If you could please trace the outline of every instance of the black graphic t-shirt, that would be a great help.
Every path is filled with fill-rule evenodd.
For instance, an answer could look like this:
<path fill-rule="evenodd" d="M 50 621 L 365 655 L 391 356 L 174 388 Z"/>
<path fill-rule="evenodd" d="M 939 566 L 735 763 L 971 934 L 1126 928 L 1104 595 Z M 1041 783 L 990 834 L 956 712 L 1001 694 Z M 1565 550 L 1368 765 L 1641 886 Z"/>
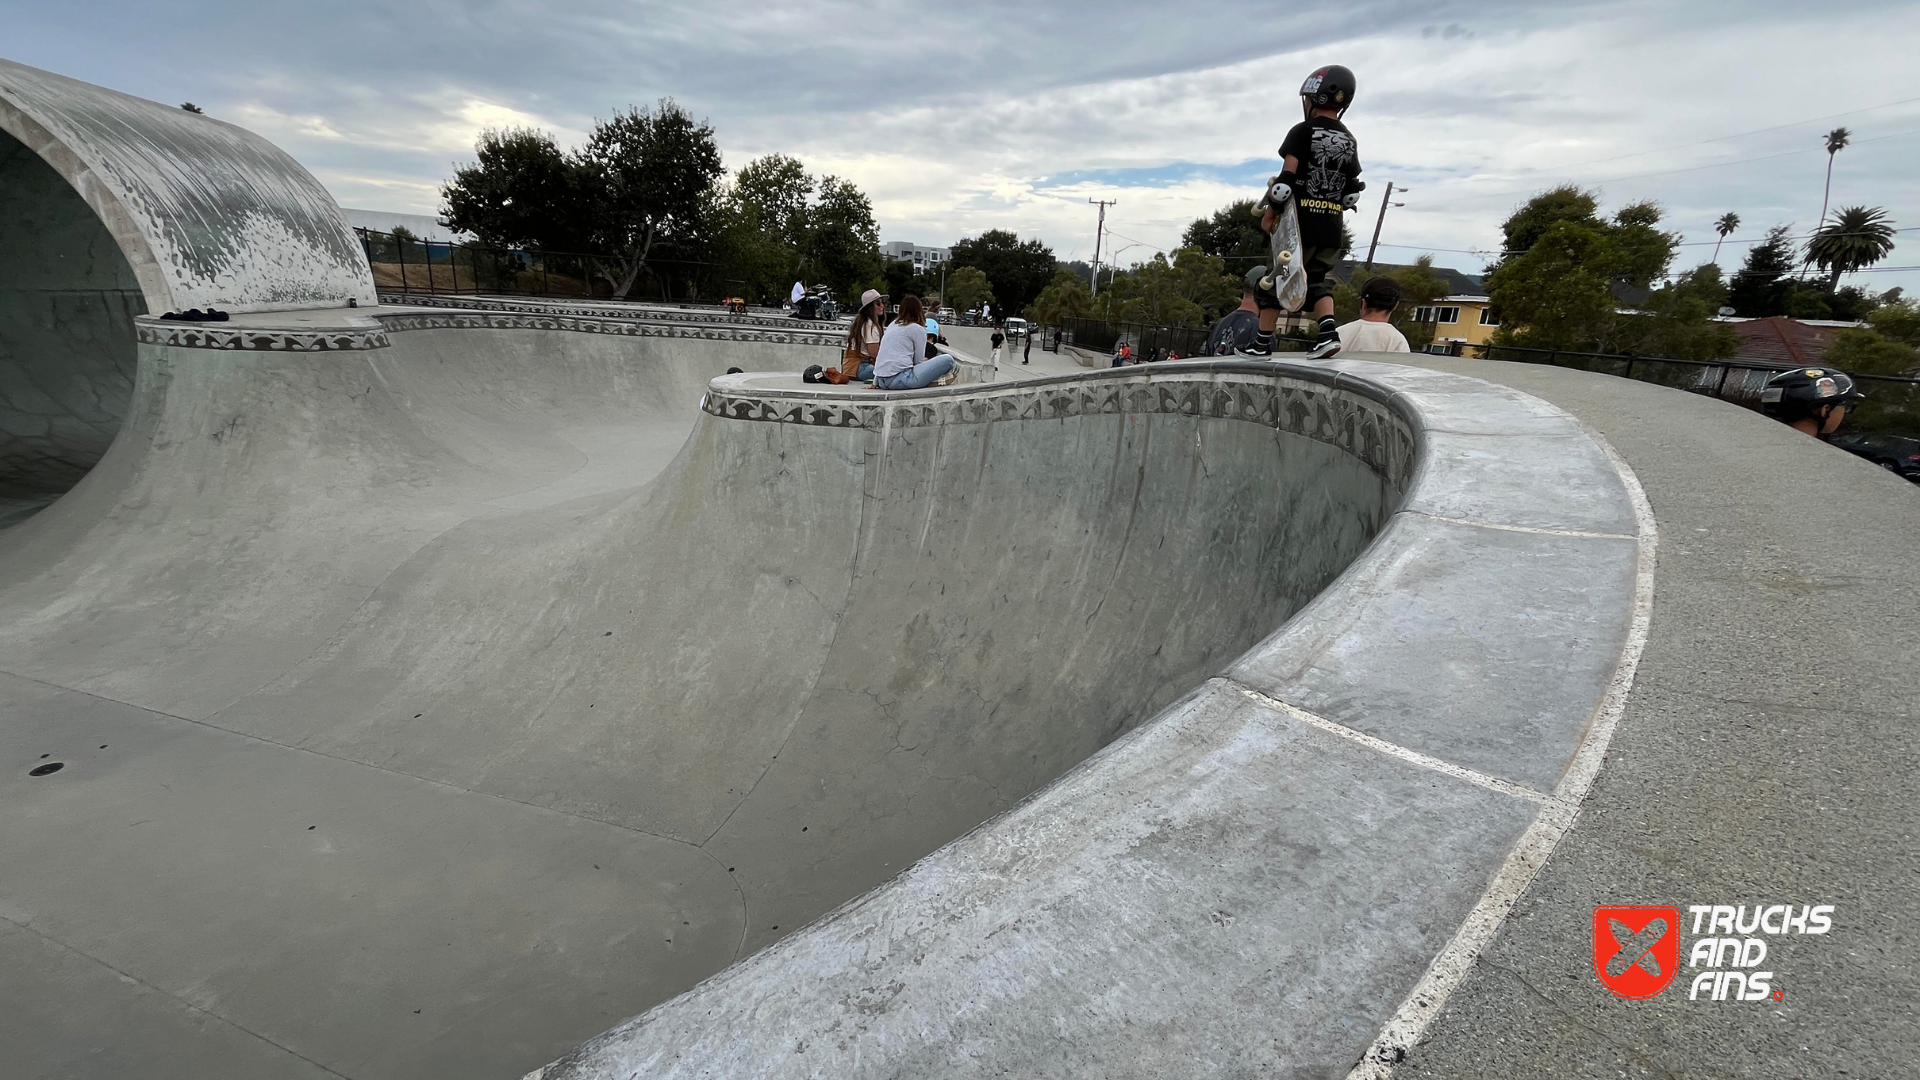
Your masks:
<path fill-rule="evenodd" d="M 1337 118 L 1313 117 L 1294 126 L 1288 133 L 1279 149 L 1281 157 L 1294 156 L 1298 162 L 1293 189 L 1304 245 L 1315 248 L 1337 245 L 1340 239 L 1342 199 L 1361 172 L 1356 140 Z"/>
<path fill-rule="evenodd" d="M 1206 344 L 1206 354 L 1210 356 L 1231 356 L 1240 348 L 1250 346 L 1253 342 L 1258 329 L 1258 316 L 1256 312 L 1238 309 L 1222 317 L 1212 329 Z"/>

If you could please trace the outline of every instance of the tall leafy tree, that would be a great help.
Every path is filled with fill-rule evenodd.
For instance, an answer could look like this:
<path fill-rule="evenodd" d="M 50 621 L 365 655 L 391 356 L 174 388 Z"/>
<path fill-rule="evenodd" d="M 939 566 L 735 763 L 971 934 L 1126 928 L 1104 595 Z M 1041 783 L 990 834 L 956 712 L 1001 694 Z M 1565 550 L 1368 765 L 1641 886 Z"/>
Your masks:
<path fill-rule="evenodd" d="M 1234 202 L 1216 211 L 1209 217 L 1194 220 L 1183 233 L 1182 245 L 1225 260 L 1228 270 L 1244 271 L 1256 263 L 1265 261 L 1269 251 L 1269 237 L 1259 228 L 1259 217 L 1253 212 L 1254 200 L 1246 199 Z"/>
<path fill-rule="evenodd" d="M 995 298 L 993 285 L 978 267 L 969 266 L 949 270 L 941 303 L 950 310 L 969 311 L 982 302 L 992 302 Z"/>
<path fill-rule="evenodd" d="M 595 252 L 613 262 L 614 299 L 624 299 L 661 240 L 693 241 L 698 236 L 711 191 L 723 171 L 712 127 L 696 120 L 670 98 L 663 98 L 651 109 L 631 107 L 608 120 L 597 122 L 580 157 L 589 174 L 594 212 L 591 221 Z"/>
<path fill-rule="evenodd" d="M 979 237 L 962 240 L 952 246 L 952 267 L 973 266 L 979 268 L 993 284 L 996 300 L 1014 310 L 1022 310 L 1036 298 L 1052 279 L 1057 264 L 1053 252 L 1039 240 L 1021 241 L 1015 233 L 997 229 L 984 231 Z"/>
<path fill-rule="evenodd" d="M 1741 220 L 1737 213 L 1728 212 L 1716 221 L 1714 228 L 1718 236 L 1712 261 L 1717 264 L 1721 246 L 1727 236 L 1739 228 Z"/>
<path fill-rule="evenodd" d="M 1837 127 L 1825 135 L 1825 148 L 1829 156 L 1823 193 L 1823 202 L 1820 220 L 1821 227 L 1825 226 L 1830 199 L 1831 181 L 1834 160 L 1838 152 L 1849 145 L 1851 138 L 1851 131 L 1845 127 Z"/>
<path fill-rule="evenodd" d="M 1890 253 L 1894 246 L 1894 229 L 1884 209 L 1855 206 L 1841 209 L 1832 221 L 1821 226 L 1809 240 L 1806 247 L 1806 260 L 1828 272 L 1826 292 L 1833 295 L 1842 275 L 1873 265 Z"/>
<path fill-rule="evenodd" d="M 1609 219 L 1601 217 L 1595 196 L 1570 185 L 1546 191 L 1515 211 L 1503 225 L 1508 250 L 1487 277 L 1488 291 L 1504 323 L 1496 338 L 1506 343 L 1556 349 L 1609 350 L 1626 329 L 1613 294 L 1620 285 L 1643 291 L 1666 274 L 1680 238 L 1658 228 L 1663 213 L 1655 203 L 1641 202 L 1625 205 Z"/>
<path fill-rule="evenodd" d="M 1069 268 L 1063 267 L 1056 270 L 1054 278 L 1027 309 L 1027 318 L 1045 324 L 1058 324 L 1065 319 L 1085 317 L 1090 314 L 1094 306 L 1087 282 Z"/>
<path fill-rule="evenodd" d="M 1794 269 L 1795 261 L 1789 236 L 1791 225 L 1779 225 L 1769 230 L 1764 240 L 1751 246 L 1741 269 L 1733 275 L 1728 302 L 1739 317 L 1754 318 L 1784 314 L 1787 294 L 1792 291 L 1792 281 L 1786 276 Z"/>
<path fill-rule="evenodd" d="M 807 226 L 802 261 L 803 271 L 815 281 L 826 283 L 843 301 L 855 300 L 859 291 L 884 283 L 879 248 L 879 231 L 869 198 L 848 180 L 830 176 L 820 179 L 818 199 L 806 214 Z"/>
<path fill-rule="evenodd" d="M 1512 257 L 1525 253 L 1554 225 L 1565 221 L 1597 229 L 1602 223 L 1598 215 L 1598 198 L 1593 194 L 1570 184 L 1551 189 L 1535 197 L 1519 208 L 1503 223 L 1504 256 Z"/>
<path fill-rule="evenodd" d="M 724 289 L 764 300 L 785 296 L 791 283 L 801 275 L 801 253 L 810 229 L 810 200 L 818 185 L 797 160 L 778 154 L 755 159 L 738 170 L 729 183 L 716 187 L 706 214 L 707 232 L 712 237 L 709 252 Z"/>
<path fill-rule="evenodd" d="M 483 130 L 477 142 L 475 163 L 457 168 L 454 177 L 442 189 L 442 217 L 450 228 L 471 234 L 487 245 L 573 251 L 583 250 L 588 244 L 586 233 L 588 178 L 579 162 L 561 150 L 550 133 L 530 129 Z"/>

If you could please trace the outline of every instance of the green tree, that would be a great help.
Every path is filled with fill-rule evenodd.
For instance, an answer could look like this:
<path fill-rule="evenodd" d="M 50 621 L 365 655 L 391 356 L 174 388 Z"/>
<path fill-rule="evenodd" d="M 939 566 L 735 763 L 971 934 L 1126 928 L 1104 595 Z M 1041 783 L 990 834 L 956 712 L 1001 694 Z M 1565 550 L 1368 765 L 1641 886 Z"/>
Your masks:
<path fill-rule="evenodd" d="M 979 237 L 962 240 L 952 246 L 952 267 L 975 266 L 992 282 L 997 301 L 1015 310 L 1022 310 L 1036 298 L 1052 279 L 1056 266 L 1054 253 L 1039 240 L 1021 241 L 1017 235 L 1009 231 L 995 229 L 983 232 Z"/>
<path fill-rule="evenodd" d="M 476 162 L 456 169 L 453 179 L 443 185 L 441 215 L 451 229 L 471 234 L 489 246 L 581 251 L 587 247 L 585 202 L 588 178 L 580 162 L 562 151 L 550 133 L 529 129 L 483 130 L 476 144 Z"/>
<path fill-rule="evenodd" d="M 1832 222 L 1822 225 L 1809 240 L 1806 247 L 1806 260 L 1828 272 L 1827 293 L 1835 293 L 1841 275 L 1873 265 L 1885 257 L 1894 248 L 1894 229 L 1884 209 L 1855 206 L 1840 210 Z"/>
<path fill-rule="evenodd" d="M 1725 304 L 1728 289 L 1717 264 L 1709 262 L 1678 276 L 1669 284 L 1653 291 L 1643 306 L 1645 315 L 1623 320 L 1613 348 L 1633 353 L 1691 360 L 1709 360 L 1733 356 L 1740 340 L 1730 325 L 1712 321 L 1719 308 Z"/>
<path fill-rule="evenodd" d="M 1255 200 L 1245 198 L 1215 211 L 1210 217 L 1195 219 L 1183 233 L 1182 245 L 1225 260 L 1229 271 L 1244 271 L 1257 263 L 1265 263 L 1269 252 L 1269 236 L 1259 228 L 1259 216 L 1253 212 Z"/>
<path fill-rule="evenodd" d="M 669 97 L 646 110 L 631 107 L 608 120 L 597 122 L 579 158 L 589 178 L 593 252 L 612 262 L 616 272 L 608 275 L 615 300 L 625 298 L 661 240 L 697 241 L 712 190 L 723 171 L 712 127 L 693 118 Z"/>
<path fill-rule="evenodd" d="M 1903 377 L 1920 375 L 1920 304 L 1900 298 L 1897 291 L 1881 296 L 1881 302 L 1868 317 L 1868 327 L 1843 330 L 1824 356 L 1828 362 L 1854 373 Z"/>
<path fill-rule="evenodd" d="M 1055 271 L 1054 278 L 1027 309 L 1027 318 L 1043 324 L 1058 324 L 1065 319 L 1085 317 L 1092 312 L 1094 305 L 1087 283 L 1071 270 L 1063 267 Z"/>
<path fill-rule="evenodd" d="M 861 291 L 884 283 L 879 245 L 879 231 L 869 198 L 851 182 L 831 175 L 820 179 L 818 199 L 806 214 L 806 236 L 801 267 L 816 281 L 826 283 L 844 303 L 855 303 Z"/>
<path fill-rule="evenodd" d="M 1786 296 L 1792 291 L 1792 283 L 1786 276 L 1793 270 L 1795 262 L 1789 237 L 1791 225 L 1778 225 L 1769 230 L 1764 240 L 1750 248 L 1742 267 L 1731 279 L 1729 302 L 1739 317 L 1756 318 L 1785 314 Z"/>
<path fill-rule="evenodd" d="M 1510 255 L 1486 277 L 1490 298 L 1502 313 L 1503 326 L 1495 335 L 1497 343 L 1528 347 L 1575 350 L 1595 349 L 1616 307 L 1610 291 L 1613 254 L 1603 229 L 1585 221 L 1562 219 L 1547 227 L 1520 255 Z"/>
<path fill-rule="evenodd" d="M 994 286 L 983 271 L 977 266 L 964 266 L 948 270 L 942 302 L 945 307 L 957 311 L 971 310 L 982 302 L 990 302 L 996 299 Z"/>
<path fill-rule="evenodd" d="M 1503 234 L 1505 239 L 1504 256 L 1510 258 L 1528 252 L 1553 225 L 1566 222 L 1599 229 L 1603 224 L 1597 213 L 1598 201 L 1596 195 L 1569 184 L 1554 188 L 1535 197 L 1514 212 L 1503 224 Z"/>
<path fill-rule="evenodd" d="M 1831 181 L 1834 159 L 1838 152 L 1850 144 L 1851 132 L 1845 127 L 1837 127 L 1825 135 L 1825 148 L 1829 155 L 1829 159 L 1823 192 L 1823 203 L 1820 221 L 1821 228 L 1826 225 L 1827 210 L 1830 199 Z"/>
<path fill-rule="evenodd" d="M 1558 349 L 1607 350 L 1628 328 L 1617 315 L 1613 293 L 1617 285 L 1645 289 L 1667 273 L 1680 236 L 1658 229 L 1663 213 L 1656 203 L 1643 201 L 1625 205 L 1609 219 L 1601 217 L 1596 196 L 1571 185 L 1562 185 L 1539 195 L 1515 211 L 1502 226 L 1507 248 L 1487 278 L 1488 291 L 1504 322 L 1494 338 L 1501 343 Z"/>
<path fill-rule="evenodd" d="M 1721 245 L 1727 236 L 1739 228 L 1741 220 L 1737 213 L 1728 212 L 1716 221 L 1714 228 L 1718 236 L 1712 261 L 1717 263 Z"/>

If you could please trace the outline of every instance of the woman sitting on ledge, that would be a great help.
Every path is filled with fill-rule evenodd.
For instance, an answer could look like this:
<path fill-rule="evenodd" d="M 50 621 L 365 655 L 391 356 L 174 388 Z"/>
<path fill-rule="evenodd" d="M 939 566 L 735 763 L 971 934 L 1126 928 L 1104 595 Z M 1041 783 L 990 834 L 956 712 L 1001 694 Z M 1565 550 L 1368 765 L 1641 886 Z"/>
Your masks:
<path fill-rule="evenodd" d="M 925 359 L 927 339 L 922 303 L 917 296 L 910 294 L 902 298 L 897 319 L 884 331 L 874 368 L 874 384 L 877 388 L 891 390 L 908 390 L 926 387 L 952 369 L 953 359 L 944 354 Z"/>
<path fill-rule="evenodd" d="M 873 380 L 874 364 L 882 338 L 885 321 L 886 300 L 877 290 L 867 289 L 861 299 L 861 308 L 854 318 L 843 351 L 841 370 L 851 380 L 869 382 Z"/>

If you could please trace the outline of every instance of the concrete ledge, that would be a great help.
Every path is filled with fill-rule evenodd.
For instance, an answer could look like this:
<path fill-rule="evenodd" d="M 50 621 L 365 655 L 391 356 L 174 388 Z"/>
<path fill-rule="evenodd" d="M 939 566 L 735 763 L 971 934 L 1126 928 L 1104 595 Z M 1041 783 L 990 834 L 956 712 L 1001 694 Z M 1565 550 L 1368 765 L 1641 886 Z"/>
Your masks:
<path fill-rule="evenodd" d="M 531 1074 L 543 1080 L 653 1076 L 1205 1075 L 1365 1073 L 1397 1059 L 1564 829 L 1594 773 L 1635 660 L 1651 583 L 1652 526 L 1629 473 L 1565 413 L 1518 392 L 1469 379 L 1350 359 L 1334 363 L 1175 363 L 997 387 L 854 395 L 759 385 L 748 375 L 714 380 L 703 407 L 718 417 L 823 426 L 934 425 L 1132 410 L 1185 411 L 1300 430 L 1406 479 L 1403 507 L 1368 549 L 1308 607 L 1219 676 L 1017 806 L 803 930 Z"/>

